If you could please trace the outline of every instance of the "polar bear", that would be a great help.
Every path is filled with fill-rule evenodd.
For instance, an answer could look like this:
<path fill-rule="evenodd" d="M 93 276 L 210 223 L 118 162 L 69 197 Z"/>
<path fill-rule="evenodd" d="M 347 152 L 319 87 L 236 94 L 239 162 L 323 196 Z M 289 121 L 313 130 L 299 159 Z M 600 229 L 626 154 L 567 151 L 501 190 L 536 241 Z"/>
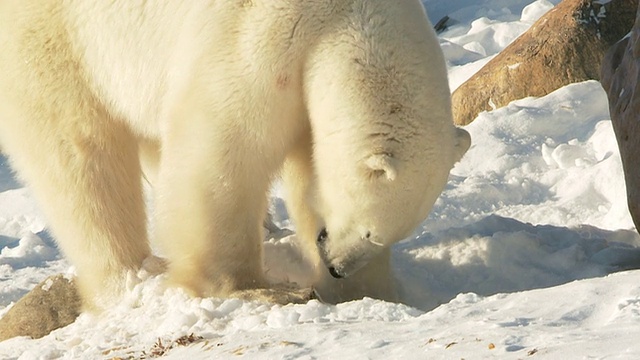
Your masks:
<path fill-rule="evenodd" d="M 290 195 L 288 205 L 309 258 L 317 267 L 316 291 L 323 300 L 336 302 L 368 295 L 389 300 L 396 297 L 389 265 L 390 246 L 408 235 L 428 213 L 446 183 L 449 171 L 471 145 L 468 133 L 453 126 L 444 60 L 435 35 L 419 0 L 298 0 L 174 1 L 3 0 L 0 4 L 0 143 L 21 178 L 30 186 L 43 209 L 60 247 L 76 268 L 80 290 L 87 309 L 99 311 L 114 304 L 127 286 L 127 280 L 151 256 L 141 181 L 143 166 L 155 187 L 154 239 L 168 259 L 168 281 L 196 296 L 260 296 L 286 302 L 265 279 L 262 267 L 262 227 L 270 184 L 280 172 Z"/>

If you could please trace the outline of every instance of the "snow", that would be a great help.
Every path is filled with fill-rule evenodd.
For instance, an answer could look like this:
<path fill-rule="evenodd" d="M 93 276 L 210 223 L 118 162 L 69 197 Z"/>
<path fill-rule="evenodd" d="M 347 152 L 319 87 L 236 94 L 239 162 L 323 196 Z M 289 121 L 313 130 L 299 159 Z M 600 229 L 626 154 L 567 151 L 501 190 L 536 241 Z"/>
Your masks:
<path fill-rule="evenodd" d="M 41 339 L 15 338 L 0 343 L 0 359 L 138 359 L 162 356 L 167 359 L 251 358 L 314 359 L 461 359 L 495 358 L 504 359 L 552 359 L 581 358 L 634 359 L 640 356 L 640 270 L 640 240 L 626 208 L 626 196 L 620 158 L 612 128 L 605 94 L 598 82 L 590 81 L 566 86 L 542 98 L 526 98 L 478 116 L 467 128 L 474 142 L 466 157 L 452 170 L 450 181 L 427 220 L 406 240 L 393 247 L 393 262 L 404 305 L 366 299 L 333 306 L 314 301 L 299 305 L 276 305 L 232 299 L 193 299 L 176 289 L 164 289 L 162 276 L 153 276 L 155 264 L 152 260 L 138 276 L 143 279 L 126 294 L 121 304 L 100 316 L 82 314 L 76 322 Z M 451 16 L 450 27 L 439 35 L 448 62 L 452 89 L 458 86 L 559 1 L 503 0 L 423 0 L 434 23 L 445 15 Z M 11 177 L 5 159 L 0 157 L 0 316 L 31 288 L 51 274 L 74 272 L 46 231 L 46 223 L 30 193 Z M 265 241 L 266 266 L 272 279 L 306 283 L 309 274 L 295 244 L 295 235 L 285 232 Z M 278 226 L 290 226 L 277 185 L 272 203 L 273 219 Z"/>
<path fill-rule="evenodd" d="M 434 24 L 445 15 L 451 18 L 446 24 L 454 24 L 440 34 L 442 48 L 450 66 L 449 75 L 450 86 L 453 91 L 477 71 L 505 47 L 523 33 L 538 19 L 560 1 L 539 0 L 532 2 L 528 0 L 486 0 L 482 1 L 470 0 L 423 0 L 431 20 Z"/>

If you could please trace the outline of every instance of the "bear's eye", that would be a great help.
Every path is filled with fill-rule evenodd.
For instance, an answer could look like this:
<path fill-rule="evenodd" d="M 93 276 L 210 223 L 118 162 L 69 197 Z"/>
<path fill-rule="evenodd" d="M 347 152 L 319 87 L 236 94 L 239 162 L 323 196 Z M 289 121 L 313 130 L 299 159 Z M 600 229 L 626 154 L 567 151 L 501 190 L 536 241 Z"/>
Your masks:
<path fill-rule="evenodd" d="M 322 243 L 326 241 L 328 237 L 328 233 L 326 229 L 327 228 L 323 228 L 320 232 L 317 238 L 317 242 L 320 243 Z"/>
<path fill-rule="evenodd" d="M 368 239 L 371 237 L 371 234 L 368 230 L 366 234 L 365 233 L 365 238 Z"/>

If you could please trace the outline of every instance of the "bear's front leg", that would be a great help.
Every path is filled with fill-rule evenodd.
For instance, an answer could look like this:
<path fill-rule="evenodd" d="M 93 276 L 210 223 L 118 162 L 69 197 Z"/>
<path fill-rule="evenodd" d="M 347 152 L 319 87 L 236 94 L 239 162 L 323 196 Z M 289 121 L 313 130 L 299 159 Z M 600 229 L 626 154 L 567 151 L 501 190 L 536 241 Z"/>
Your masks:
<path fill-rule="evenodd" d="M 263 231 L 262 224 L 267 207 L 267 194 L 270 183 L 271 168 L 277 168 L 271 155 L 252 139 L 248 139 L 241 131 L 234 133 L 234 125 L 227 126 L 227 132 L 210 128 L 212 121 L 202 121 L 197 117 L 189 119 L 189 126 L 172 129 L 163 140 L 160 169 L 155 189 L 156 195 L 156 218 L 155 235 L 169 261 L 168 276 L 171 284 L 184 288 L 193 296 L 208 297 L 236 297 L 285 303 L 308 300 L 311 294 L 310 290 L 298 292 L 288 288 L 273 287 L 267 282 L 263 273 Z"/>
<path fill-rule="evenodd" d="M 267 177 L 256 172 L 250 161 L 236 158 L 241 149 L 232 148 L 232 144 L 225 145 L 212 138 L 200 139 L 192 132 L 193 138 L 184 142 L 176 139 L 176 146 L 169 140 L 163 147 L 159 177 L 156 192 L 156 231 L 155 235 L 169 260 L 168 276 L 171 283 L 184 288 L 195 296 L 227 296 L 233 292 L 246 289 L 265 288 L 267 284 L 262 272 L 262 241 L 261 226 L 266 207 Z"/>

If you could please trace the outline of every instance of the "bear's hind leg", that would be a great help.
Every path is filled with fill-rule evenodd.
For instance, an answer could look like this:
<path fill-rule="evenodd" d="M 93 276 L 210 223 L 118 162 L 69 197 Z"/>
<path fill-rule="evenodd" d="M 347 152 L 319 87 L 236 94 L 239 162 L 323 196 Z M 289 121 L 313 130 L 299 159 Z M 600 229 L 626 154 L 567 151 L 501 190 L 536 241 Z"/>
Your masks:
<path fill-rule="evenodd" d="M 72 47 L 63 9 L 64 3 L 59 0 L 21 6 L 8 16 L 0 15 L 0 36 L 3 49 L 0 54 L 0 143 L 3 151 L 10 159 L 13 167 L 30 188 L 47 218 L 49 227 L 65 255 L 76 268 L 78 276 L 77 280 L 86 310 L 100 310 L 116 304 L 127 285 L 127 276 L 139 269 L 150 253 L 146 232 L 146 221 L 136 140 L 125 124 L 112 116 L 90 88 L 83 64 Z"/>
<path fill-rule="evenodd" d="M 76 267 L 80 292 L 87 310 L 100 310 L 115 304 L 127 285 L 127 275 L 138 270 L 150 253 L 146 233 L 146 219 L 141 187 L 141 175 L 135 138 L 122 122 L 113 120 L 89 95 L 69 85 L 67 89 L 59 88 L 51 98 L 31 99 L 27 96 L 10 103 L 24 105 L 10 110 L 6 106 L 0 117 L 4 117 L 2 143 L 18 173 L 31 189 L 42 207 L 52 231 L 64 253 Z M 32 94 L 46 94 L 51 89 L 45 88 Z"/>

